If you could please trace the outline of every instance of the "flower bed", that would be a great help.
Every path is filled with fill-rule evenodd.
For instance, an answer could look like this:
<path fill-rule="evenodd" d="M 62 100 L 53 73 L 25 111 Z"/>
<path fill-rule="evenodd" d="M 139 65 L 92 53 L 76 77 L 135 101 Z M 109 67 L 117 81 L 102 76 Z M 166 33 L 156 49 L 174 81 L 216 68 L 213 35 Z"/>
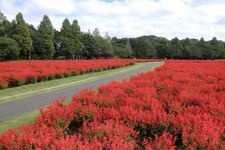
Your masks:
<path fill-rule="evenodd" d="M 91 72 L 99 71 L 104 70 L 116 68 L 133 64 L 140 60 L 132 59 L 101 59 L 99 60 L 49 60 L 27 61 L 18 61 L 4 62 L 0 62 L 0 89 L 2 88 L 13 87 L 31 83 L 33 83 L 60 78 Z M 147 60 L 142 60 L 145 61 Z"/>
<path fill-rule="evenodd" d="M 117 82 L 113 82 L 98 88 L 98 90 L 87 89 L 74 96 L 72 101 L 68 106 L 59 101 L 45 109 L 40 110 L 40 117 L 38 117 L 33 125 L 22 126 L 18 128 L 9 130 L 0 136 L 0 149 L 57 149 L 61 150 L 66 149 L 128 149 L 166 149 L 217 149 L 221 150 L 225 149 L 225 85 L 225 61 L 168 61 L 161 67 L 157 68 L 155 72 L 150 72 L 133 77 L 129 81 Z"/>

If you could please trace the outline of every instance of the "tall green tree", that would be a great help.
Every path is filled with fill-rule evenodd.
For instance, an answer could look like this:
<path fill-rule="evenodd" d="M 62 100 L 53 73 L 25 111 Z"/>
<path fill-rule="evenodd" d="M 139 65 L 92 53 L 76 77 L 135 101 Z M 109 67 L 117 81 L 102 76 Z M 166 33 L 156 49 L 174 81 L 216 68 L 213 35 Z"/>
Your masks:
<path fill-rule="evenodd" d="M 113 49 L 111 41 L 111 39 L 108 35 L 108 34 L 107 32 L 104 38 L 100 35 L 100 32 L 98 28 L 95 28 L 93 32 L 93 35 L 95 39 L 97 46 L 97 50 L 96 50 L 97 52 L 96 57 L 99 58 L 107 58 L 112 57 L 114 53 L 113 54 Z"/>
<path fill-rule="evenodd" d="M 32 49 L 32 43 L 31 43 L 32 41 L 30 35 L 29 29 L 27 24 L 26 23 L 23 18 L 23 15 L 20 13 L 19 12 L 16 16 L 15 23 L 15 27 L 14 32 L 12 36 L 13 39 L 16 40 L 19 45 L 20 53 L 20 58 L 23 59 L 28 59 L 30 54 L 30 50 Z"/>
<path fill-rule="evenodd" d="M 64 37 L 73 38 L 72 27 L 69 20 L 67 18 L 63 21 L 62 26 L 60 31 L 62 36 Z"/>
<path fill-rule="evenodd" d="M 39 59 L 39 56 L 35 53 L 38 48 L 39 50 L 40 45 L 40 41 L 39 43 L 40 39 L 39 32 L 38 31 L 33 25 L 29 25 L 30 37 L 31 35 L 32 43 L 32 49 L 31 53 L 32 59 Z"/>
<path fill-rule="evenodd" d="M 95 38 L 97 45 L 97 53 L 96 57 L 99 58 L 108 58 L 113 56 L 113 50 L 111 40 L 109 37 L 106 37 L 104 38 L 99 35 L 97 36 L 95 36 Z"/>
<path fill-rule="evenodd" d="M 63 21 L 62 26 L 60 31 L 60 35 L 59 39 L 60 41 L 59 54 L 60 56 L 64 56 L 68 59 L 69 57 L 70 59 L 73 58 L 75 52 L 74 47 L 74 42 L 72 30 L 72 27 L 68 19 L 67 18 Z"/>
<path fill-rule="evenodd" d="M 11 29 L 11 24 L 0 10 L 0 61 L 10 60 L 14 60 L 18 59 L 19 53 L 19 46 L 17 42 L 13 39 L 11 37 L 12 30 Z"/>
<path fill-rule="evenodd" d="M 103 53 L 103 56 L 106 58 L 113 57 L 114 53 L 112 43 L 111 37 L 108 35 L 108 32 L 106 32 L 104 38 L 105 45 Z"/>
<path fill-rule="evenodd" d="M 73 20 L 73 22 L 71 28 L 72 28 L 72 32 L 74 43 L 74 49 L 73 49 L 75 53 L 74 52 L 75 56 L 75 57 L 80 55 L 81 53 L 82 47 L 83 49 L 83 44 L 81 38 L 81 30 L 79 24 L 78 26 L 78 22 L 77 20 Z"/>
<path fill-rule="evenodd" d="M 132 48 L 130 42 L 129 38 L 128 40 L 127 38 L 126 44 L 123 50 L 125 55 L 124 54 L 124 58 L 131 58 L 132 54 Z"/>
<path fill-rule="evenodd" d="M 47 15 L 44 15 L 44 16 L 38 28 L 38 42 L 39 47 L 36 48 L 35 51 L 36 56 L 39 56 L 39 59 L 52 59 L 55 53 L 54 40 L 54 29 L 50 20 Z"/>
<path fill-rule="evenodd" d="M 78 24 L 77 20 L 74 20 L 72 24 L 72 26 L 67 18 L 63 22 L 62 27 L 60 31 L 60 38 L 59 38 L 61 42 L 60 45 L 59 51 L 59 55 L 64 56 L 68 59 L 74 58 L 78 58 L 78 55 L 81 55 L 81 51 L 83 47 L 83 45 L 81 39 L 81 33 L 80 28 Z"/>

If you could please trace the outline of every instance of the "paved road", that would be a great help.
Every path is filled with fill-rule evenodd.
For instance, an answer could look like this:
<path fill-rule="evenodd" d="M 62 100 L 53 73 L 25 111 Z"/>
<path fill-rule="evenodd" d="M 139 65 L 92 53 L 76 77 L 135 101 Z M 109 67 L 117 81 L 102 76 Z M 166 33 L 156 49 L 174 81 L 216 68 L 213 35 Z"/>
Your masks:
<path fill-rule="evenodd" d="M 138 74 L 138 73 L 145 72 L 152 70 L 162 64 L 161 62 L 154 62 L 150 63 L 145 63 L 147 64 L 134 70 L 104 78 L 102 79 L 96 79 L 95 81 L 91 81 L 80 85 L 77 85 L 61 89 L 47 93 L 37 95 L 29 97 L 23 98 L 23 99 L 10 102 L 6 103 L 0 104 L 0 121 L 1 121 L 15 117 L 34 110 L 44 106 L 46 106 L 52 103 L 55 99 L 62 98 L 71 98 L 74 94 L 79 92 L 81 90 L 87 88 L 95 88 L 99 86 L 100 85 L 108 83 L 112 81 L 120 81 L 122 80 Z"/>

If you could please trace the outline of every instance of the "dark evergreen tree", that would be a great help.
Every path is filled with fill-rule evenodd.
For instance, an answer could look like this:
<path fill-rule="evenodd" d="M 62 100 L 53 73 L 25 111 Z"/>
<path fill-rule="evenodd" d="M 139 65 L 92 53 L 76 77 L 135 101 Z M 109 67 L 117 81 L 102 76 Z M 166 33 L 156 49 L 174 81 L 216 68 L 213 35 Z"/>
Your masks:
<path fill-rule="evenodd" d="M 74 42 L 72 30 L 72 27 L 68 19 L 66 18 L 63 22 L 62 27 L 60 31 L 59 40 L 60 40 L 59 47 L 59 51 L 58 51 L 60 56 L 65 56 L 65 58 L 70 59 L 74 57 L 75 50 L 74 47 Z"/>
<path fill-rule="evenodd" d="M 152 40 L 145 37 L 139 37 L 138 39 L 137 37 L 136 46 L 136 56 L 139 58 L 154 58 L 156 55 L 156 51 L 153 44 L 152 45 Z"/>
<path fill-rule="evenodd" d="M 157 58 L 162 58 L 163 59 L 167 58 L 171 58 L 170 52 L 171 46 L 169 41 L 165 39 L 163 41 L 162 39 L 156 49 L 157 54 Z"/>
<path fill-rule="evenodd" d="M 4 37 L 0 37 L 0 61 L 10 60 L 14 60 L 18 59 L 19 53 L 19 46 L 16 41 L 10 38 Z"/>
<path fill-rule="evenodd" d="M 182 40 L 181 42 L 183 46 L 181 53 L 182 53 L 182 59 L 199 59 L 201 58 L 201 54 L 198 48 L 197 47 L 198 40 L 186 38 L 187 39 Z"/>
<path fill-rule="evenodd" d="M 71 27 L 72 28 L 73 42 L 74 40 L 73 48 L 75 56 L 76 57 L 80 57 L 82 48 L 83 48 L 83 44 L 81 38 L 81 32 L 79 24 L 78 26 L 78 21 L 76 20 L 74 20 Z"/>
<path fill-rule="evenodd" d="M 49 18 L 45 15 L 37 30 L 32 24 L 28 26 L 24 20 L 22 14 L 18 13 L 15 20 L 10 23 L 0 10 L 0 37 L 2 41 L 0 47 L 1 51 L 0 54 L 1 60 L 18 59 L 18 58 L 23 59 L 31 58 L 31 54 L 33 59 L 49 59 L 56 58 L 65 59 L 80 58 L 80 57 L 89 59 L 94 58 L 109 58 L 113 57 L 126 58 L 157 58 L 180 59 L 225 59 L 225 42 L 218 40 L 214 37 L 211 41 L 205 41 L 202 37 L 200 40 L 187 38 L 182 40 L 175 38 L 171 40 L 162 37 L 158 37 L 153 35 L 143 36 L 135 38 L 123 38 L 119 39 L 115 37 L 111 39 L 106 32 L 105 37 L 102 37 L 98 28 L 95 28 L 91 35 L 90 29 L 88 33 L 82 33 L 77 20 L 74 20 L 71 25 L 68 19 L 64 20 L 60 32 L 54 29 Z"/>
<path fill-rule="evenodd" d="M 183 49 L 181 42 L 180 44 L 180 40 L 176 37 L 175 38 L 171 40 L 171 43 L 170 56 L 172 59 L 178 59 L 182 58 L 182 49 L 183 51 L 182 47 Z"/>
<path fill-rule="evenodd" d="M 106 43 L 102 45 L 104 45 L 103 50 L 103 57 L 107 58 L 112 57 L 113 57 L 114 53 L 111 39 L 109 35 L 108 36 L 108 32 L 106 32 L 104 39 L 104 43 Z"/>
<path fill-rule="evenodd" d="M 24 22 L 23 15 L 20 13 L 19 12 L 16 16 L 15 22 L 14 24 L 15 26 L 14 31 L 12 37 L 15 41 L 16 40 L 19 45 L 20 53 L 20 58 L 23 59 L 28 59 L 30 55 L 30 52 L 32 48 L 32 43 L 28 26 L 25 21 Z"/>
<path fill-rule="evenodd" d="M 80 28 L 77 21 L 75 19 L 72 24 L 72 26 L 67 18 L 63 22 L 59 37 L 57 37 L 57 41 L 58 40 L 61 42 L 57 45 L 59 46 L 58 54 L 61 56 L 65 56 L 65 58 L 70 59 L 75 58 L 79 58 L 81 54 L 81 51 L 83 47 L 83 45 L 81 41 L 81 33 Z"/>
<path fill-rule="evenodd" d="M 96 42 L 97 46 L 96 49 L 97 47 L 96 52 L 97 52 L 96 57 L 99 58 L 107 58 L 112 57 L 114 53 L 113 50 L 112 46 L 111 39 L 108 35 L 107 32 L 104 38 L 101 36 L 98 28 L 94 28 L 96 29 L 93 32 L 93 36 Z"/>
<path fill-rule="evenodd" d="M 117 56 L 115 57 L 124 58 L 131 58 L 132 56 L 132 48 L 130 42 L 130 40 L 126 38 L 125 40 L 125 38 L 120 40 L 122 40 L 122 42 L 117 42 L 120 41 L 116 38 L 113 38 L 112 41 L 115 55 Z"/>
<path fill-rule="evenodd" d="M 129 38 L 128 40 L 127 38 L 126 44 L 123 50 L 125 55 L 124 58 L 131 58 L 132 56 L 132 48 L 130 42 Z"/>
<path fill-rule="evenodd" d="M 95 39 L 91 34 L 87 33 L 83 33 L 81 37 L 82 37 L 83 48 L 81 52 L 81 56 L 84 58 L 90 59 L 96 57 L 97 53 L 97 44 Z"/>
<path fill-rule="evenodd" d="M 208 59 L 212 57 L 210 50 L 210 46 L 209 43 L 204 40 L 204 38 L 201 38 L 199 42 L 198 43 L 198 48 L 200 51 L 202 57 L 200 58 L 203 59 Z"/>
<path fill-rule="evenodd" d="M 33 59 L 40 59 L 39 57 L 35 52 L 39 49 L 40 45 L 40 39 L 41 41 L 38 30 L 32 25 L 29 25 L 30 37 L 31 35 L 32 42 L 31 57 Z"/>
<path fill-rule="evenodd" d="M 39 47 L 35 48 L 35 55 L 39 57 L 39 59 L 52 59 L 55 53 L 54 40 L 54 30 L 51 22 L 47 15 L 44 15 L 44 16 L 38 28 L 38 38 L 37 45 L 38 43 Z"/>
<path fill-rule="evenodd" d="M 225 58 L 223 57 L 225 53 L 225 49 L 224 44 L 222 41 L 218 41 L 216 37 L 215 37 L 210 41 L 209 42 L 210 45 L 211 59 L 216 59 Z"/>

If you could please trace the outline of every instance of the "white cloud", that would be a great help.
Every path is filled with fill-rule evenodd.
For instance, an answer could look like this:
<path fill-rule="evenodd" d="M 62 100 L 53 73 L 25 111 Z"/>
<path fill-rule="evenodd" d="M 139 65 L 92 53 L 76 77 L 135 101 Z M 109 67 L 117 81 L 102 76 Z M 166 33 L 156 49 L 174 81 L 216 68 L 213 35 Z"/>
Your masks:
<path fill-rule="evenodd" d="M 72 13 L 75 8 L 75 7 L 74 3 L 70 0 L 46 0 L 48 1 L 44 0 L 34 0 L 33 3 L 39 7 L 43 9 L 57 13 L 69 14 Z M 27 1 L 28 3 L 30 2 L 28 1 Z"/>
<path fill-rule="evenodd" d="M 193 38 L 199 38 L 204 37 L 208 40 L 215 36 L 219 39 L 225 40 L 225 26 L 224 28 L 225 20 L 225 2 L 222 0 L 206 0 L 202 1 L 196 0 L 116 0 L 109 2 L 102 0 L 24 0 L 0 0 L 0 4 L 2 11 L 11 21 L 19 11 L 23 13 L 27 22 L 38 26 L 43 15 L 47 14 L 50 18 L 55 28 L 60 29 L 62 22 L 64 18 L 69 18 L 69 20 L 77 19 L 83 31 L 87 31 L 89 29 L 93 30 L 97 26 L 103 34 L 108 31 L 111 36 L 125 37 L 124 36 L 132 37 L 151 34 L 159 36 L 164 36 L 170 39 L 175 37 L 182 38 L 188 37 Z"/>

